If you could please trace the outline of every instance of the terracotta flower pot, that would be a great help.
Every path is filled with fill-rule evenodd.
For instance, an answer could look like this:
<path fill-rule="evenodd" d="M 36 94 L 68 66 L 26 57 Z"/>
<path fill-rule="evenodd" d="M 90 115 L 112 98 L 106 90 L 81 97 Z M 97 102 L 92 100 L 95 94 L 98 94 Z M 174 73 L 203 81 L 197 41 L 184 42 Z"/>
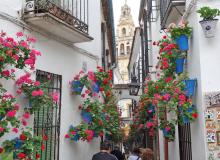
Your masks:
<path fill-rule="evenodd" d="M 199 22 L 201 25 L 206 38 L 211 38 L 215 36 L 215 30 L 218 20 L 219 19 L 215 19 L 211 20 L 203 20 Z"/>

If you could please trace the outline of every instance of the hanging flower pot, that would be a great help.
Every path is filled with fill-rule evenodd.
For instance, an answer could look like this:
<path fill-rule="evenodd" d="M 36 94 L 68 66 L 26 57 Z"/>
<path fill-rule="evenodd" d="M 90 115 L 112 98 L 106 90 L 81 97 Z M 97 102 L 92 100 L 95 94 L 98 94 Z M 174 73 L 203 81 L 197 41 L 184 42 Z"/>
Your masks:
<path fill-rule="evenodd" d="M 82 111 L 81 116 L 82 114 L 82 118 L 85 123 L 90 123 L 92 121 L 92 117 L 90 113 L 85 111 Z"/>
<path fill-rule="evenodd" d="M 97 81 L 96 83 L 93 83 L 92 86 L 92 91 L 96 93 L 99 93 L 100 89 L 100 85 Z"/>
<path fill-rule="evenodd" d="M 73 81 L 72 82 L 72 92 L 78 95 L 80 95 L 84 86 L 79 80 L 75 80 Z"/>
<path fill-rule="evenodd" d="M 188 79 L 190 80 L 185 80 L 185 88 L 186 96 L 188 96 L 189 97 L 194 95 L 196 83 L 198 81 L 195 79 Z"/>
<path fill-rule="evenodd" d="M 218 20 L 219 19 L 214 19 L 210 20 L 203 20 L 199 22 L 201 25 L 206 38 L 211 38 L 215 36 L 215 32 Z"/>
<path fill-rule="evenodd" d="M 184 35 L 180 35 L 180 36 L 176 38 L 176 42 L 178 46 L 180 51 L 187 51 L 189 49 L 188 40 L 188 36 Z"/>
<path fill-rule="evenodd" d="M 185 58 L 177 58 L 176 61 L 176 73 L 178 74 L 183 73 L 184 68 L 184 64 Z"/>

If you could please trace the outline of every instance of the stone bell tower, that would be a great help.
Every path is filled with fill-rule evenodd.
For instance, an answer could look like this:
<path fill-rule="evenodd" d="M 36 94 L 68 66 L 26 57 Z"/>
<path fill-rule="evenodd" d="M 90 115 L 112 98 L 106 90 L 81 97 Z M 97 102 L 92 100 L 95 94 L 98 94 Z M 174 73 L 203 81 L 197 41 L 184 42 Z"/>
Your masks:
<path fill-rule="evenodd" d="M 130 7 L 127 4 L 127 0 L 126 0 L 124 5 L 121 8 L 121 14 L 118 25 L 117 25 L 116 44 L 116 49 L 118 57 L 118 61 L 119 71 L 121 75 L 123 82 L 124 83 L 128 83 L 129 79 L 128 71 L 127 66 L 128 66 L 129 58 L 131 51 L 132 42 L 135 28 L 135 26 L 132 18 L 131 11 Z"/>

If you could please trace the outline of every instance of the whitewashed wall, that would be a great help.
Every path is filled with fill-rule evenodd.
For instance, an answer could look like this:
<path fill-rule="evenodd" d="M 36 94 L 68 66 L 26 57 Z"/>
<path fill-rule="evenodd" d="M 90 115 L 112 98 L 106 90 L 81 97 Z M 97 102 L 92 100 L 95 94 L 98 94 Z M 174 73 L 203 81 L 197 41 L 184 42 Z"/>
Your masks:
<path fill-rule="evenodd" d="M 35 47 L 42 52 L 42 56 L 37 58 L 36 68 L 41 70 L 46 71 L 57 74 L 62 75 L 62 98 L 60 138 L 60 160 L 87 160 L 91 159 L 92 155 L 99 150 L 99 141 L 97 138 L 90 143 L 83 142 L 72 142 L 64 139 L 64 135 L 67 133 L 68 129 L 71 124 L 76 125 L 81 121 L 80 115 L 78 110 L 78 106 L 80 103 L 80 98 L 76 96 L 70 95 L 69 82 L 73 77 L 76 74 L 82 69 L 82 63 L 87 61 L 87 66 L 88 70 L 95 69 L 100 60 L 101 54 L 101 17 L 100 0 L 93 0 L 89 2 L 90 6 L 89 34 L 95 39 L 93 41 L 82 44 L 76 44 L 80 49 L 70 47 L 66 46 L 61 43 L 48 38 L 37 33 L 33 31 L 31 33 L 26 29 L 4 19 L 0 19 L 0 30 L 6 31 L 10 36 L 15 35 L 15 33 L 19 31 L 23 31 L 27 34 L 30 34 L 36 37 L 38 40 Z M 0 13 L 4 12 L 19 19 L 19 14 L 16 12 L 22 9 L 22 0 L 15 0 L 11 1 L 5 0 L 0 0 Z M 13 81 L 4 81 L 4 83 L 9 90 L 9 91 L 14 92 L 15 90 Z M 92 55 L 98 56 L 100 58 L 96 59 L 95 57 L 87 56 L 86 52 Z"/>

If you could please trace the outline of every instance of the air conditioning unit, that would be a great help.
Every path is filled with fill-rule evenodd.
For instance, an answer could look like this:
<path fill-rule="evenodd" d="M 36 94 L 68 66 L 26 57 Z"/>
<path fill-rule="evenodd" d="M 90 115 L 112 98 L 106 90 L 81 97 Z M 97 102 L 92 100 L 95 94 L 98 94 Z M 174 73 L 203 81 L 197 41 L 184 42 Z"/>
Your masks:
<path fill-rule="evenodd" d="M 31 0 L 27 1 L 26 0 L 25 7 L 25 12 L 31 12 L 35 10 L 35 4 L 34 6 L 35 1 L 33 0 L 29 1 Z"/>

